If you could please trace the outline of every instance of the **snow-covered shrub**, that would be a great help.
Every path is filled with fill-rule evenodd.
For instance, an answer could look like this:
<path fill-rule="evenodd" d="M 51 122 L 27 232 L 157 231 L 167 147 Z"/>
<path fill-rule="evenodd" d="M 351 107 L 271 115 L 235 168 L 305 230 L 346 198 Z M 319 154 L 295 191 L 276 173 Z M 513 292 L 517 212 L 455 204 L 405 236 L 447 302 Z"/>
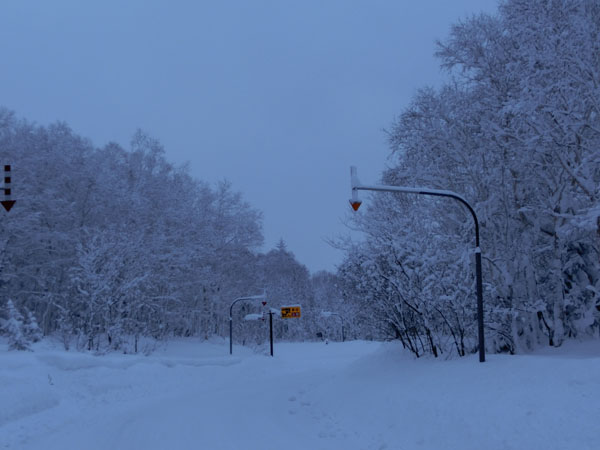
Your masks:
<path fill-rule="evenodd" d="M 29 341 L 33 342 L 37 342 L 41 340 L 43 336 L 42 332 L 34 315 L 30 310 L 26 309 L 27 319 L 23 326 L 23 330 L 26 337 Z"/>
<path fill-rule="evenodd" d="M 3 329 L 8 337 L 8 344 L 9 350 L 29 350 L 30 343 L 24 331 L 24 320 L 22 315 L 17 309 L 10 298 L 7 303 L 8 319 L 4 322 Z"/>

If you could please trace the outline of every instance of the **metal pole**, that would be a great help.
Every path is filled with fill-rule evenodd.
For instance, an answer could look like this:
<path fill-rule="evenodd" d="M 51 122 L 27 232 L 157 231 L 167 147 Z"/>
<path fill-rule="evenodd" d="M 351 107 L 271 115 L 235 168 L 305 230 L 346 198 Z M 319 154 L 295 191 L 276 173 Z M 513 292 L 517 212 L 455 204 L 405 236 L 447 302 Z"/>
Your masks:
<path fill-rule="evenodd" d="M 474 210 L 468 202 L 463 198 L 456 194 L 444 192 L 419 192 L 425 195 L 440 196 L 453 198 L 464 204 L 470 212 L 474 220 L 475 236 L 476 283 L 477 303 L 478 334 L 479 360 L 481 362 L 485 362 L 484 326 L 483 312 L 483 297 L 482 278 L 481 255 L 479 229 L 478 219 Z"/>
<path fill-rule="evenodd" d="M 271 310 L 269 313 L 270 318 L 269 322 L 270 332 L 270 355 L 273 356 L 273 323 L 272 318 L 273 314 Z"/>
<path fill-rule="evenodd" d="M 232 327 L 232 318 L 231 311 L 230 309 L 229 324 L 229 338 L 230 356 L 232 353 L 232 334 L 233 336 Z"/>
<path fill-rule="evenodd" d="M 476 273 L 477 295 L 478 326 L 479 346 L 479 362 L 485 362 L 485 350 L 484 337 L 483 306 L 482 279 L 481 256 L 481 251 L 478 246 L 476 253 Z"/>
<path fill-rule="evenodd" d="M 478 220 L 475 211 L 467 201 L 459 195 L 451 191 L 420 188 L 413 188 L 397 186 L 377 185 L 362 185 L 358 180 L 356 169 L 353 165 L 351 168 L 351 181 L 352 197 L 351 204 L 361 206 L 358 201 L 357 190 L 363 190 L 393 192 L 410 193 L 423 195 L 447 197 L 457 200 L 467 207 L 473 217 L 475 229 L 475 235 L 476 277 L 477 301 L 478 334 L 479 362 L 485 362 L 484 323 L 482 276 L 481 259 L 481 255 Z"/>

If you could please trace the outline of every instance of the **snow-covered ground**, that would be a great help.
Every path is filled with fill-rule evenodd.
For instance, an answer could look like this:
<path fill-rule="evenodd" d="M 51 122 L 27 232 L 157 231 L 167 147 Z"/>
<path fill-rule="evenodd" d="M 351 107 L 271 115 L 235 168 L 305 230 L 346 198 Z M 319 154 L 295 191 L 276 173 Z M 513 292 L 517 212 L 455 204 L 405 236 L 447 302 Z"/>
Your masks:
<path fill-rule="evenodd" d="M 204 449 L 208 450 L 229 449 L 285 450 L 298 449 L 545 449 L 600 449 L 600 342 L 570 343 L 559 349 L 547 349 L 531 355 L 488 355 L 488 362 L 479 364 L 476 356 L 453 360 L 415 360 L 396 344 L 365 342 L 276 344 L 274 358 L 237 346 L 229 357 L 227 342 L 209 343 L 192 340 L 172 342 L 148 357 L 116 354 L 100 356 L 65 351 L 48 343 L 38 344 L 34 352 L 8 352 L 6 344 L 0 341 L 0 449 Z"/>

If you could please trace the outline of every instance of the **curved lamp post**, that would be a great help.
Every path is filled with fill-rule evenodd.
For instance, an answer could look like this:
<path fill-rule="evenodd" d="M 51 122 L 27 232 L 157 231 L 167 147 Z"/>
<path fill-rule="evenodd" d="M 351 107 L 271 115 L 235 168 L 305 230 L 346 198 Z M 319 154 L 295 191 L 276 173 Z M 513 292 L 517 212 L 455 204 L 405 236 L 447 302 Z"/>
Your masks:
<path fill-rule="evenodd" d="M 484 334 L 483 311 L 482 276 L 481 261 L 481 255 L 478 220 L 474 210 L 468 202 L 461 196 L 451 191 L 430 189 L 383 185 L 362 185 L 358 179 L 356 167 L 351 165 L 351 181 L 352 197 L 350 204 L 356 212 L 361 204 L 358 198 L 358 191 L 361 190 L 408 193 L 432 196 L 447 197 L 455 199 L 465 205 L 473 217 L 475 229 L 476 278 L 477 300 L 479 361 L 484 363 L 485 359 Z"/>
<path fill-rule="evenodd" d="M 263 305 L 266 304 L 266 293 L 262 293 L 264 294 L 259 295 L 239 297 L 235 299 L 232 303 L 230 307 L 229 314 L 229 338 L 230 356 L 232 353 L 232 343 L 233 331 L 232 320 L 233 322 L 232 315 L 232 310 L 234 305 L 238 302 L 242 301 L 259 300 L 263 301 Z"/>

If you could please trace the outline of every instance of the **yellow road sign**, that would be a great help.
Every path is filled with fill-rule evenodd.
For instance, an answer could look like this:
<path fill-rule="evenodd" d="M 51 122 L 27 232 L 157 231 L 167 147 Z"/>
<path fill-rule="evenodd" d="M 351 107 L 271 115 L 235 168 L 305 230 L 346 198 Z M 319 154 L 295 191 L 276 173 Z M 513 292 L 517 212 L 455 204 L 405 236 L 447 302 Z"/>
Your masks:
<path fill-rule="evenodd" d="M 300 318 L 301 316 L 301 309 L 300 305 L 296 305 L 294 306 L 285 306 L 281 307 L 281 317 L 284 318 Z"/>

